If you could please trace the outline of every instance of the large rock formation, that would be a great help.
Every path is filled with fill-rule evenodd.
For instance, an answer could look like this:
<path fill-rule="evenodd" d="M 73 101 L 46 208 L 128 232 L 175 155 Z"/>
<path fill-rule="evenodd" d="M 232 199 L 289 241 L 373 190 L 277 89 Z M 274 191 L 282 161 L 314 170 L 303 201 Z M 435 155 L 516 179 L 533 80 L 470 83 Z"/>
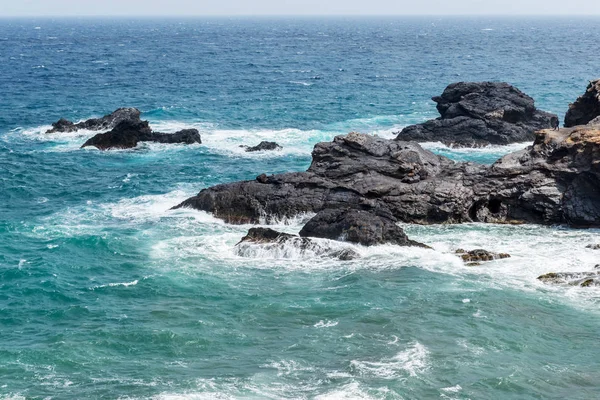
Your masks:
<path fill-rule="evenodd" d="M 352 209 L 327 209 L 319 212 L 316 216 L 309 220 L 298 234 L 303 237 L 314 237 L 345 241 L 362 244 L 368 246 L 388 243 L 403 246 L 411 246 L 428 247 L 420 243 L 410 240 L 401 228 L 396 225 L 396 219 L 390 215 L 380 215 L 362 210 Z"/>
<path fill-rule="evenodd" d="M 569 108 L 566 114 L 564 124 L 565 127 L 570 127 L 587 124 L 591 121 L 600 116 L 600 78 L 599 80 L 590 81 L 585 93 L 581 96 L 573 103 L 569 105 Z"/>
<path fill-rule="evenodd" d="M 589 126 L 556 130 L 543 130 L 537 134 L 534 144 L 528 148 L 505 156 L 491 166 L 468 163 L 457 163 L 422 148 L 417 143 L 383 139 L 378 137 L 355 133 L 337 137 L 331 142 L 316 144 L 313 153 L 313 161 L 307 172 L 288 173 L 271 176 L 262 175 L 257 180 L 224 184 L 206 189 L 177 206 L 205 210 L 230 223 L 255 223 L 329 209 L 353 208 L 388 213 L 402 222 L 425 223 L 458 223 L 472 221 L 503 223 L 526 222 L 549 224 L 566 224 L 579 227 L 600 226 L 600 129 Z"/>
<path fill-rule="evenodd" d="M 437 109 L 442 117 L 424 123 L 406 127 L 397 136 L 397 140 L 408 140 L 422 142 L 435 142 L 439 141 L 447 145 L 456 146 L 477 147 L 493 144 L 503 145 L 516 142 L 525 142 L 533 140 L 535 131 L 551 127 L 551 119 L 557 115 L 535 109 L 533 99 L 507 83 L 487 82 L 458 82 L 448 86 L 441 95 L 432 98 L 437 104 Z"/>
<path fill-rule="evenodd" d="M 85 121 L 77 123 L 62 118 L 58 121 L 52 124 L 53 128 L 45 133 L 66 132 L 74 132 L 82 129 L 96 131 L 104 131 L 112 129 L 120 123 L 124 121 L 141 122 L 140 117 L 140 111 L 135 108 L 120 108 L 113 112 L 100 118 L 89 119 Z"/>
<path fill-rule="evenodd" d="M 98 134 L 87 140 L 81 147 L 93 146 L 101 150 L 116 149 L 124 149 L 136 147 L 139 142 L 147 142 L 149 141 L 163 143 L 182 143 L 186 144 L 201 143 L 201 138 L 199 132 L 195 129 L 188 129 L 177 132 L 173 134 L 167 134 L 152 131 L 147 121 L 142 121 L 138 120 L 123 120 L 109 132 Z"/>

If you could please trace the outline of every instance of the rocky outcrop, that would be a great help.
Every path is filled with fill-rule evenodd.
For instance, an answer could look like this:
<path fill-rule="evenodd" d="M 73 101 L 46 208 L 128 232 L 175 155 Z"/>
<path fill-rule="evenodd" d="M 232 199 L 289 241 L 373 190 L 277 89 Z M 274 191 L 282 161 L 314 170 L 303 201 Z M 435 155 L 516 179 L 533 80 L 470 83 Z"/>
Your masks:
<path fill-rule="evenodd" d="M 360 258 L 360 254 L 348 247 L 332 246 L 327 243 L 318 242 L 309 238 L 278 232 L 272 229 L 258 227 L 256 228 L 251 228 L 248 232 L 235 247 L 235 251 L 238 256 L 247 257 L 260 257 L 267 255 L 273 258 L 321 257 L 333 258 L 345 261 Z"/>
<path fill-rule="evenodd" d="M 101 150 L 135 148 L 139 142 L 180 143 L 189 144 L 197 143 L 201 143 L 200 133 L 195 129 L 187 129 L 171 134 L 160 133 L 152 131 L 147 121 L 142 121 L 138 120 L 123 120 L 110 131 L 105 133 L 98 134 L 87 140 L 81 147 L 93 146 Z"/>
<path fill-rule="evenodd" d="M 477 249 L 469 251 L 458 249 L 455 253 L 460 256 L 462 260 L 466 263 L 473 263 L 478 264 L 482 262 L 510 258 L 510 255 L 506 253 L 495 253 L 482 249 Z"/>
<path fill-rule="evenodd" d="M 120 108 L 112 113 L 99 118 L 89 119 L 85 121 L 77 123 L 62 118 L 58 121 L 52 124 L 52 128 L 45 133 L 68 132 L 74 132 L 82 129 L 96 131 L 104 131 L 112 129 L 123 121 L 140 122 L 140 111 L 135 108 Z"/>
<path fill-rule="evenodd" d="M 315 216 L 309 220 L 299 233 L 300 237 L 317 237 L 350 242 L 368 246 L 388 243 L 401 246 L 411 246 L 428 247 L 420 243 L 410 240 L 404 232 L 396 223 L 396 219 L 390 215 L 380 215 L 362 210 L 352 209 L 327 209 L 320 212 Z"/>
<path fill-rule="evenodd" d="M 569 108 L 566 114 L 564 124 L 565 127 L 570 127 L 587 124 L 596 118 L 600 116 L 600 79 L 592 81 L 589 83 L 585 93 L 581 96 L 573 103 L 569 105 Z"/>
<path fill-rule="evenodd" d="M 245 151 L 248 152 L 267 151 L 280 150 L 283 148 L 275 142 L 265 141 L 261 141 L 258 145 L 250 147 L 248 146 L 243 146 L 241 147 L 245 147 Z"/>
<path fill-rule="evenodd" d="M 400 221 L 423 224 L 472 222 L 566 224 L 577 227 L 600 226 L 600 129 L 589 126 L 555 130 L 544 130 L 539 132 L 533 145 L 526 149 L 505 156 L 491 166 L 468 163 L 457 163 L 424 149 L 416 143 L 385 139 L 368 135 L 353 133 L 337 137 L 331 142 L 317 144 L 314 149 L 312 163 L 308 171 L 267 176 L 262 174 L 256 180 L 219 185 L 204 190 L 176 207 L 189 207 L 210 212 L 217 217 L 231 223 L 257 223 L 262 220 L 266 222 L 308 212 L 316 213 L 326 209 L 359 209 L 389 214 Z"/>
<path fill-rule="evenodd" d="M 594 126 L 600 126 L 600 116 L 598 116 L 590 121 L 587 125 Z"/>
<path fill-rule="evenodd" d="M 458 82 L 448 86 L 441 95 L 432 98 L 437 104 L 437 109 L 441 117 L 424 123 L 406 127 L 397 135 L 397 140 L 424 142 L 441 142 L 449 146 L 472 147 L 478 147 L 492 144 L 503 145 L 516 142 L 525 142 L 533 140 L 535 131 L 552 127 L 551 119 L 558 116 L 535 109 L 534 100 L 516 88 L 506 83 L 488 82 Z"/>
<path fill-rule="evenodd" d="M 565 272 L 563 273 L 550 273 L 539 276 L 537 279 L 547 284 L 558 284 L 583 287 L 600 286 L 600 272 Z"/>

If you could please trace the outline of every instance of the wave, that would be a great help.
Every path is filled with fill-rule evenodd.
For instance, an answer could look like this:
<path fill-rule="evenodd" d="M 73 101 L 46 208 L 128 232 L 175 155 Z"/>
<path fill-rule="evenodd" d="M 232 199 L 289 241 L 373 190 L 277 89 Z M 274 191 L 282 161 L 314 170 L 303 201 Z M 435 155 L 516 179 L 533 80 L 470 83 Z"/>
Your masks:
<path fill-rule="evenodd" d="M 412 342 L 405 351 L 400 352 L 391 358 L 378 361 L 363 361 L 353 360 L 351 363 L 351 369 L 364 376 L 386 379 L 405 379 L 408 377 L 416 377 L 424 373 L 430 368 L 430 364 L 428 363 L 429 351 L 425 346 L 418 342 Z"/>
<path fill-rule="evenodd" d="M 90 289 L 92 290 L 109 287 L 118 287 L 120 286 L 125 287 L 134 286 L 138 284 L 140 280 L 135 280 L 130 282 L 114 283 L 110 283 L 102 285 L 95 286 Z"/>
<path fill-rule="evenodd" d="M 335 136 L 355 131 L 373 134 L 392 139 L 395 133 L 407 125 L 427 119 L 427 114 L 417 112 L 409 115 L 387 115 L 341 121 L 327 124 L 318 129 L 285 128 L 281 129 L 222 129 L 218 123 L 197 121 L 190 115 L 189 120 L 167 119 L 188 111 L 163 107 L 143 114 L 149 119 L 152 129 L 159 132 L 171 133 L 188 128 L 198 129 L 202 138 L 202 147 L 214 152 L 229 156 L 255 158 L 291 156 L 309 156 L 316 143 L 332 140 Z M 54 152 L 77 151 L 85 141 L 99 132 L 87 130 L 59 133 L 45 133 L 52 126 L 44 125 L 30 128 L 18 128 L 1 137 L 7 141 L 24 140 L 50 143 L 51 147 L 46 147 L 39 151 Z M 254 146 L 262 141 L 275 141 L 283 147 L 282 151 L 246 152 L 244 146 Z M 146 147 L 153 151 L 171 151 L 190 147 L 183 145 L 144 143 L 137 147 Z M 115 150 L 119 152 L 131 152 L 135 149 Z M 96 149 L 86 149 L 91 152 Z"/>

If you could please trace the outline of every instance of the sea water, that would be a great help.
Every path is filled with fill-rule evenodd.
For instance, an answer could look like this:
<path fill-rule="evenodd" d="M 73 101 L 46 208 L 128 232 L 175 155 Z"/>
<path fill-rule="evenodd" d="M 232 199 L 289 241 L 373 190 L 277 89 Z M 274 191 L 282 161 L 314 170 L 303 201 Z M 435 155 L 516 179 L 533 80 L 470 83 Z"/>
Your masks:
<path fill-rule="evenodd" d="M 535 98 L 537 107 L 563 116 L 568 106 L 599 73 L 596 50 L 600 39 L 600 18 L 421 18 L 211 19 L 23 19 L 0 19 L 0 399 L 71 399 L 94 398 L 127 399 L 481 399 L 598 398 L 600 391 L 600 289 L 544 285 L 535 278 L 550 271 L 592 271 L 600 253 L 585 246 L 600 242 L 599 231 L 529 225 L 507 226 L 476 224 L 432 226 L 402 225 L 410 238 L 433 246 L 433 250 L 391 246 L 351 247 L 363 257 L 349 262 L 293 250 L 237 254 L 233 247 L 250 227 L 228 225 L 203 212 L 169 209 L 206 186 L 308 168 L 314 144 L 354 130 L 390 138 L 404 126 L 438 116 L 431 98 L 453 81 L 508 81 Z M 78 120 L 101 116 L 123 106 L 137 106 L 156 131 L 172 132 L 189 126 L 200 130 L 203 145 L 142 144 L 135 149 L 103 152 L 78 147 L 95 132 L 43 133 L 60 117 Z M 528 144 L 478 149 L 450 149 L 436 142 L 424 146 L 456 160 L 490 164 L 505 153 L 523 148 Z M 458 247 L 511 253 L 511 258 L 468 268 L 453 253 Z M 280 152 L 246 153 L 239 145 L 252 145 L 272 139 L 284 147 Z M 310 214 L 280 222 L 275 229 L 296 234 Z"/>

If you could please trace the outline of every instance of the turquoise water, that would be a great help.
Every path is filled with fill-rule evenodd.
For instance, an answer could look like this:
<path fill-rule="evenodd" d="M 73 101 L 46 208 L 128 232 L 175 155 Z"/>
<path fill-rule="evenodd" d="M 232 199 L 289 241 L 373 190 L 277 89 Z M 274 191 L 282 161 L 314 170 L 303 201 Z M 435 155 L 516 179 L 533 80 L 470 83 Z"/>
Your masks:
<path fill-rule="evenodd" d="M 597 72 L 597 60 L 589 55 L 600 39 L 598 19 L 410 19 L 114 20 L 0 20 L 0 82 L 4 96 L 0 112 L 0 399 L 42 398 L 201 399 L 352 399 L 530 399 L 549 398 L 594 399 L 600 389 L 598 288 L 543 286 L 535 277 L 551 271 L 591 271 L 600 254 L 584 246 L 600 241 L 599 231 L 550 227 L 467 224 L 459 226 L 403 226 L 411 238 L 431 245 L 435 250 L 397 248 L 393 246 L 355 247 L 362 259 L 342 262 L 290 251 L 287 259 L 268 252 L 240 258 L 232 249 L 249 227 L 226 225 L 202 212 L 168 209 L 206 186 L 272 173 L 305 170 L 314 144 L 355 129 L 391 138 L 395 129 L 436 116 L 431 97 L 455 80 L 508 80 L 534 97 L 541 108 L 562 114 Z M 44 135 L 45 126 L 63 116 L 78 120 L 101 115 L 121 106 L 138 106 L 156 130 L 173 131 L 190 125 L 200 130 L 204 144 L 190 146 L 146 144 L 134 150 L 106 152 L 78 148 L 92 132 Z M 487 163 L 525 144 L 460 151 L 432 143 L 425 146 L 455 159 Z M 509 252 L 513 257 L 478 267 L 466 267 L 452 252 L 460 247 Z M 276 140 L 285 148 L 278 153 L 247 154 L 238 146 L 263 140 Z M 299 231 L 303 216 L 274 227 L 289 232 Z"/>

